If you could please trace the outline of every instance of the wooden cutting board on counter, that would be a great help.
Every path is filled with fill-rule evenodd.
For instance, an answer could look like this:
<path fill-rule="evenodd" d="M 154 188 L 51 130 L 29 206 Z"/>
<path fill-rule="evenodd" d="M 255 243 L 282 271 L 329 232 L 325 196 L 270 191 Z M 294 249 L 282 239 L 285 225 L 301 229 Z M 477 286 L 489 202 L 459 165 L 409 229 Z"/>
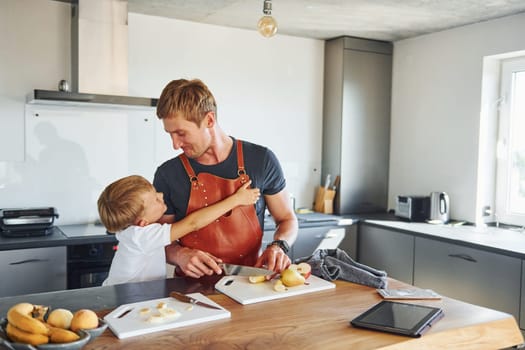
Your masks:
<path fill-rule="evenodd" d="M 218 310 L 182 302 L 170 297 L 164 298 L 144 301 L 121 305 L 104 317 L 110 329 L 119 339 L 191 325 L 222 319 L 231 318 L 231 313 L 225 309 Z M 188 295 L 200 301 L 220 307 L 222 307 L 200 293 L 193 293 Z M 169 316 L 159 317 L 151 317 L 159 315 L 163 313 Z"/>
<path fill-rule="evenodd" d="M 273 287 L 275 282 L 274 280 L 258 283 L 250 283 L 247 276 L 226 276 L 222 278 L 216 283 L 215 288 L 219 291 L 243 305 L 290 297 L 335 288 L 335 284 L 312 275 L 307 280 L 308 284 L 292 287 L 288 287 L 286 291 L 280 292 L 274 290 Z"/>

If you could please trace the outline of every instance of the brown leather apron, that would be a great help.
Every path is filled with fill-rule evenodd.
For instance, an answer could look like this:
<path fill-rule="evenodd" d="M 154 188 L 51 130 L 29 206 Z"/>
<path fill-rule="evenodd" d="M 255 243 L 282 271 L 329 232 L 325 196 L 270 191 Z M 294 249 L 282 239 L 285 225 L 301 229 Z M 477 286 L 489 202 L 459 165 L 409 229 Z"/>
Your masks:
<path fill-rule="evenodd" d="M 202 250 L 220 258 L 225 262 L 253 266 L 257 260 L 262 240 L 262 230 L 260 226 L 254 205 L 238 206 L 202 229 L 190 233 L 180 239 L 181 246 Z M 196 176 L 185 154 L 179 155 L 189 177 L 191 184 L 187 215 L 194 211 L 217 202 L 234 193 L 240 186 L 248 181 L 249 177 L 245 171 L 241 140 L 237 140 L 238 179 L 226 179 L 207 173 L 200 173 Z"/>

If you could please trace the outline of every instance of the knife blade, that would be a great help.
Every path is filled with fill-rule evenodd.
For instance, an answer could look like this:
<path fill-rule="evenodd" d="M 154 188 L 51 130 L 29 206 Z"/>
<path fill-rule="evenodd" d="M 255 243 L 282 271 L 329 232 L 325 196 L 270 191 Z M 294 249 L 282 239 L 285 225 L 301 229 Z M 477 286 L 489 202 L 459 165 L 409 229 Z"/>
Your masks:
<path fill-rule="evenodd" d="M 274 274 L 274 271 L 262 268 L 258 268 L 249 266 L 240 265 L 225 263 L 220 263 L 219 266 L 224 272 L 225 275 L 254 276 L 258 276 L 262 275 L 266 276 L 269 275 Z"/>
<path fill-rule="evenodd" d="M 222 310 L 222 308 L 200 301 L 192 297 L 190 297 L 184 294 L 174 291 L 173 291 L 169 293 L 170 297 L 171 297 L 183 302 L 201 306 L 214 309 L 221 310 Z"/>

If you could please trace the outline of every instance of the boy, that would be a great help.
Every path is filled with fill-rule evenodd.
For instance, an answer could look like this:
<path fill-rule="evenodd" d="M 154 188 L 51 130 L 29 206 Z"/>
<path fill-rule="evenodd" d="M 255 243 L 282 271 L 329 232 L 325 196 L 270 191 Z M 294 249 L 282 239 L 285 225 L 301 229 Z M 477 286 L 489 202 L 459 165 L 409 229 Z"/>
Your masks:
<path fill-rule="evenodd" d="M 124 283 L 166 278 L 165 246 L 185 235 L 209 224 L 222 215 L 240 205 L 253 205 L 258 199 L 260 195 L 259 189 L 250 189 L 251 180 L 239 188 L 235 193 L 221 201 L 191 213 L 182 219 L 172 224 L 162 224 L 156 223 L 166 211 L 162 193 L 156 191 L 150 182 L 142 176 L 132 175 L 118 180 L 107 186 L 101 194 L 97 202 L 100 219 L 108 231 L 115 234 L 119 244 L 118 249 L 113 259 L 108 277 L 102 285 L 111 285 Z"/>

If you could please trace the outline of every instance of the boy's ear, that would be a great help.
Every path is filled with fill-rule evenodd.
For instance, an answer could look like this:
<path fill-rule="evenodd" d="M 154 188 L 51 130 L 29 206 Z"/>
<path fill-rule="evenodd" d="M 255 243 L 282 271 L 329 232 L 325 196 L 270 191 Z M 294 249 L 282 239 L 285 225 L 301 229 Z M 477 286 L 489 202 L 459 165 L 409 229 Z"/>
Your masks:
<path fill-rule="evenodd" d="M 142 219 L 138 219 L 135 225 L 142 227 L 146 226 L 147 224 L 148 226 L 148 222 L 146 220 Z"/>

